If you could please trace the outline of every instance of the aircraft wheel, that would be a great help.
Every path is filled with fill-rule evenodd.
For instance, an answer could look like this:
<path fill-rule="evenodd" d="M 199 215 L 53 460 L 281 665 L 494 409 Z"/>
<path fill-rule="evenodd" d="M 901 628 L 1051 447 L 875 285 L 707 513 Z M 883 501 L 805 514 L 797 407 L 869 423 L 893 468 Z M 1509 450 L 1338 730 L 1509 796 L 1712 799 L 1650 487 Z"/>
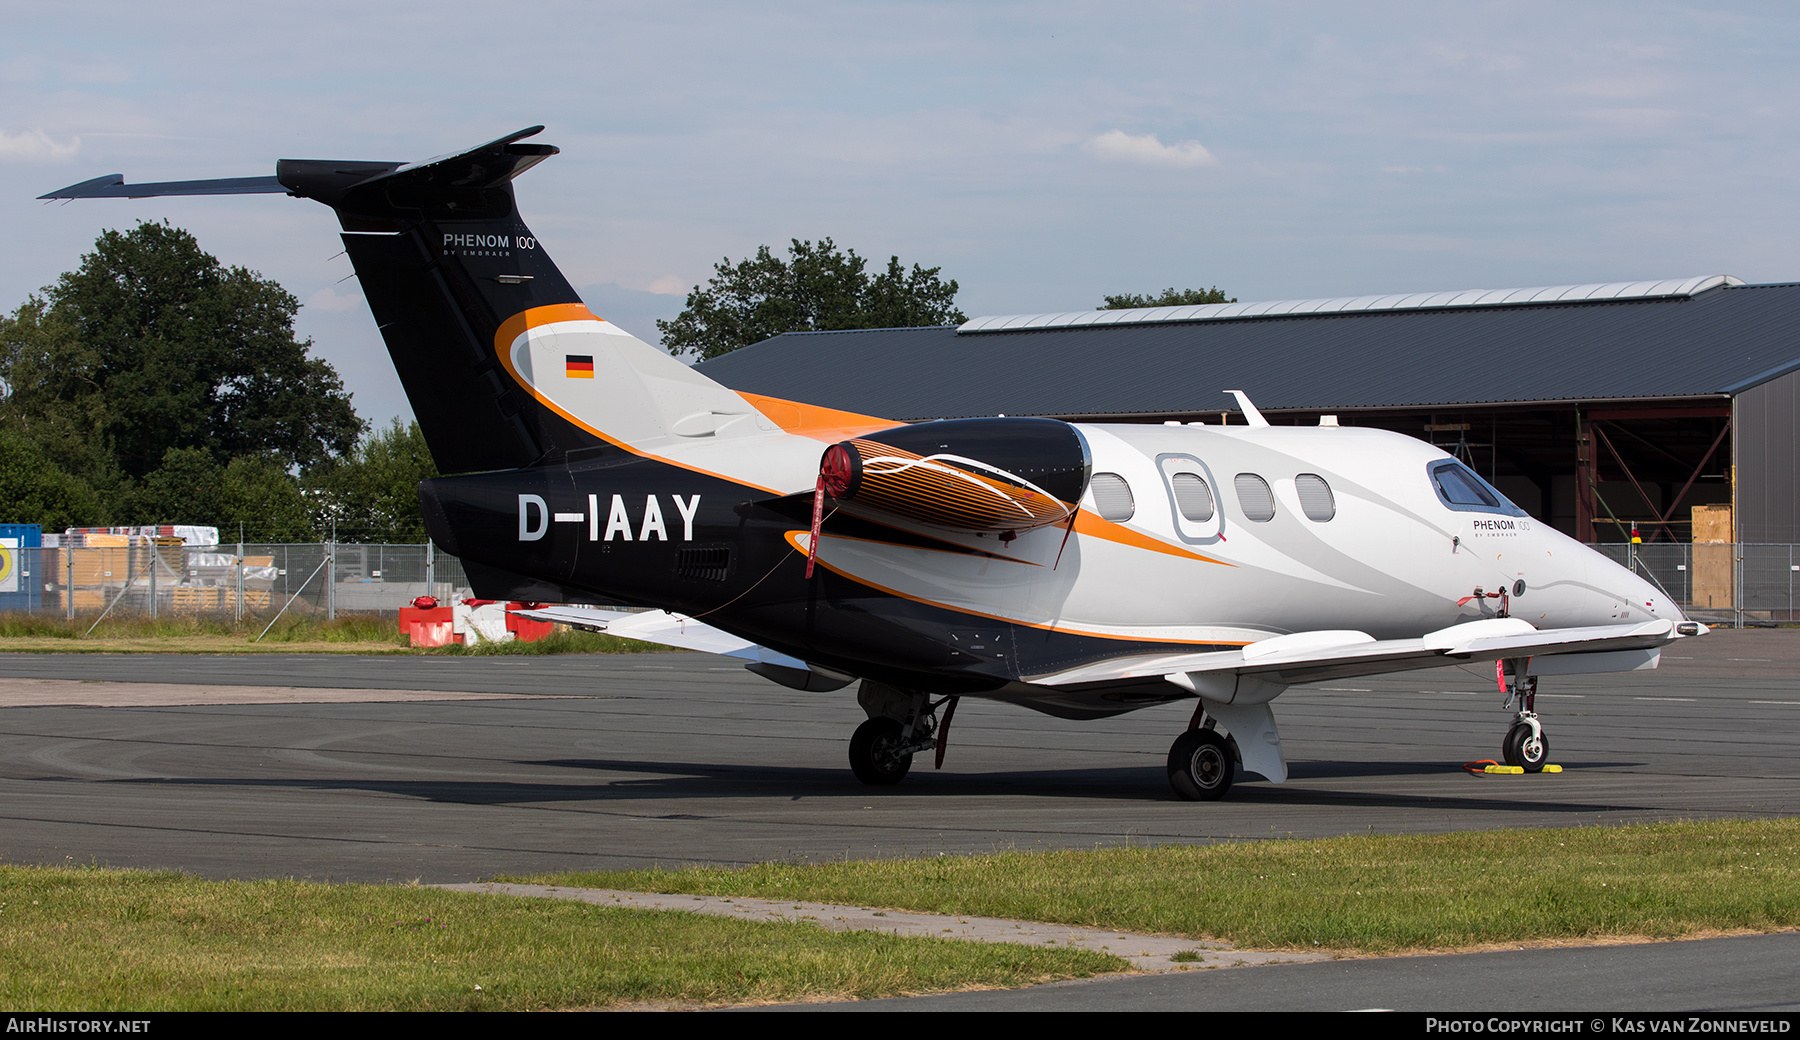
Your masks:
<path fill-rule="evenodd" d="M 883 786 L 897 784 L 908 774 L 912 758 L 911 753 L 901 753 L 902 725 L 896 720 L 884 716 L 869 719 L 860 725 L 852 736 L 849 747 L 849 760 L 855 776 L 866 785 Z"/>
<path fill-rule="evenodd" d="M 1509 731 L 1503 743 L 1503 753 L 1507 764 L 1524 768 L 1526 772 L 1541 772 L 1548 759 L 1548 741 L 1540 732 L 1534 739 L 1532 726 L 1522 722 L 1514 725 Z"/>
<path fill-rule="evenodd" d="M 1213 730 L 1190 730 L 1178 737 L 1169 751 L 1167 770 L 1171 786 L 1183 800 L 1220 800 L 1229 790 L 1233 781 L 1234 759 L 1225 739 Z"/>

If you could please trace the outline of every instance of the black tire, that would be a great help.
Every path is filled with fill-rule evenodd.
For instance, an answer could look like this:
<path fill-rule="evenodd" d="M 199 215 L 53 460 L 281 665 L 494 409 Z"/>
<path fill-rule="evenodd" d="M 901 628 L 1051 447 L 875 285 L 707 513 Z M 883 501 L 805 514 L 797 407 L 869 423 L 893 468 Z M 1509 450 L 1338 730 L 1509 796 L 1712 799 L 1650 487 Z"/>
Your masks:
<path fill-rule="evenodd" d="M 1531 726 L 1522 722 L 1514 725 L 1509 731 L 1503 743 L 1504 758 L 1508 765 L 1521 767 L 1527 772 L 1534 773 L 1541 772 L 1548 760 L 1548 739 L 1540 734 L 1533 742 Z"/>
<path fill-rule="evenodd" d="M 1225 739 L 1213 730 L 1190 730 L 1176 739 L 1169 752 L 1167 770 L 1171 786 L 1182 799 L 1192 801 L 1223 799 L 1231 787 L 1235 766 L 1234 757 Z"/>
<path fill-rule="evenodd" d="M 903 729 L 899 721 L 886 717 L 875 717 L 863 722 L 853 734 L 849 746 L 850 765 L 857 779 L 870 786 L 886 786 L 899 783 L 908 773 L 912 758 L 911 753 L 899 753 Z"/>

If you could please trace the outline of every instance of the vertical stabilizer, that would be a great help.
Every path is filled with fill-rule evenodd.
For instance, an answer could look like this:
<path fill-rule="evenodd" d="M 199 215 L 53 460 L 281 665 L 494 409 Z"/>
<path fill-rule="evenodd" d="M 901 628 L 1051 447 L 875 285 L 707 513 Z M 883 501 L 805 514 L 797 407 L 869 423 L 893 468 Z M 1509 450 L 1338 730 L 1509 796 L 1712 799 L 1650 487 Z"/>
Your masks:
<path fill-rule="evenodd" d="M 516 211 L 512 180 L 559 150 L 523 141 L 544 129 L 538 125 L 461 152 L 417 163 L 328 160 L 280 160 L 274 177 L 126 184 L 120 174 L 96 178 L 47 194 L 44 199 L 281 192 L 322 202 L 338 213 L 346 249 L 438 467 L 444 474 L 516 468 L 564 460 L 572 450 L 588 453 L 776 428 L 741 397 L 589 312 Z"/>
<path fill-rule="evenodd" d="M 276 177 L 291 193 L 331 205 L 345 230 L 344 244 L 440 471 L 453 472 L 515 468 L 558 458 L 575 449 L 599 446 L 603 441 L 545 408 L 510 376 L 496 347 L 496 335 L 507 318 L 536 308 L 581 306 L 579 298 L 517 214 L 511 179 L 558 151 L 555 147 L 520 142 L 542 128 L 531 128 L 470 150 L 416 164 L 281 160 Z"/>

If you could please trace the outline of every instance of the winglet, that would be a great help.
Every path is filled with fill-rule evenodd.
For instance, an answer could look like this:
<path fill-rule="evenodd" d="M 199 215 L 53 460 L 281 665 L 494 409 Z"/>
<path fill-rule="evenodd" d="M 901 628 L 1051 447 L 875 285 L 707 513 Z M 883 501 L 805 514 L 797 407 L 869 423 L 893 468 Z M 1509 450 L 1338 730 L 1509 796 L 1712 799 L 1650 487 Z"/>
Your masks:
<path fill-rule="evenodd" d="M 1271 425 L 1250 400 L 1245 392 L 1241 390 L 1228 390 L 1224 392 L 1234 396 L 1238 403 L 1248 425 L 1254 427 L 1267 427 Z"/>

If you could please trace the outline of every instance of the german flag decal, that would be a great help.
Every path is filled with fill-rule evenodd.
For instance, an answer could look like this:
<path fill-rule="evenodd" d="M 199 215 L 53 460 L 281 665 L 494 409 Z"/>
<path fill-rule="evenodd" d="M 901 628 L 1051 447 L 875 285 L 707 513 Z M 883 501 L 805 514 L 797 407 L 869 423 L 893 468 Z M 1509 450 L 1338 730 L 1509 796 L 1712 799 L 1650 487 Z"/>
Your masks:
<path fill-rule="evenodd" d="M 594 364 L 592 355 L 566 355 L 566 362 L 565 375 L 569 378 L 579 378 L 592 379 L 594 375 Z"/>

